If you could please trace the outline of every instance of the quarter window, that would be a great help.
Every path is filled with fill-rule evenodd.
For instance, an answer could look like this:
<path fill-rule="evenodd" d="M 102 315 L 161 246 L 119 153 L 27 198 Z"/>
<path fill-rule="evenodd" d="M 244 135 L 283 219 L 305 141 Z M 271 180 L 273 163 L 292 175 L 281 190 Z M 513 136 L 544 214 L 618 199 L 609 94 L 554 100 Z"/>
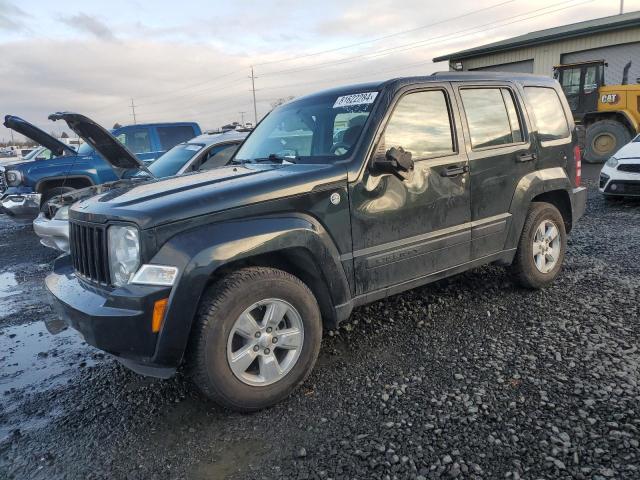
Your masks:
<path fill-rule="evenodd" d="M 528 102 L 532 109 L 539 135 L 541 141 L 546 141 L 567 138 L 570 134 L 568 125 L 564 110 L 557 93 L 554 89 L 542 87 L 524 87 Z"/>
<path fill-rule="evenodd" d="M 522 142 L 523 138 L 521 125 L 512 94 L 508 89 L 494 88 L 478 88 L 476 89 L 462 89 L 461 94 L 471 138 L 472 148 L 481 148 L 499 146 Z"/>
<path fill-rule="evenodd" d="M 392 147 L 401 147 L 412 153 L 413 159 L 417 160 L 450 154 L 454 153 L 452 129 L 448 106 L 444 91 L 434 90 L 408 94 L 400 99 L 388 123 L 378 150 L 385 151 Z"/>

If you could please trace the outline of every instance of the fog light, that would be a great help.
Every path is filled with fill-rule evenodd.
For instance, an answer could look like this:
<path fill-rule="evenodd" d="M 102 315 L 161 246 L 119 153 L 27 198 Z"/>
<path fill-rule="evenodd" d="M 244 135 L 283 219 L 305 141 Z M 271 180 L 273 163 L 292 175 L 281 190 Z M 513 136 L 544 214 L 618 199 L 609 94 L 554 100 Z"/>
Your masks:
<path fill-rule="evenodd" d="M 130 282 L 134 284 L 139 284 L 161 286 L 173 286 L 177 276 L 178 271 L 177 267 L 160 265 L 144 264 L 140 268 L 135 274 Z"/>
<path fill-rule="evenodd" d="M 167 298 L 156 301 L 154 304 L 154 307 L 152 319 L 152 333 L 158 333 L 161 329 L 165 314 L 168 302 Z"/>

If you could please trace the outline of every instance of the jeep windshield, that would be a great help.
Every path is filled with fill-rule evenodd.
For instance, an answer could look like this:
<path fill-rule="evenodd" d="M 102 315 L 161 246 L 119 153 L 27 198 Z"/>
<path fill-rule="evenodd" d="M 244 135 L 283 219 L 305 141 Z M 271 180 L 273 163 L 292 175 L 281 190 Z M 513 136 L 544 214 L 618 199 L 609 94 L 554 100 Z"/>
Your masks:
<path fill-rule="evenodd" d="M 250 162 L 299 163 L 326 163 L 343 159 L 351 154 L 360 137 L 377 96 L 376 91 L 349 94 L 314 96 L 290 102 L 275 109 L 260 123 L 239 149 L 233 161 L 239 163 Z"/>

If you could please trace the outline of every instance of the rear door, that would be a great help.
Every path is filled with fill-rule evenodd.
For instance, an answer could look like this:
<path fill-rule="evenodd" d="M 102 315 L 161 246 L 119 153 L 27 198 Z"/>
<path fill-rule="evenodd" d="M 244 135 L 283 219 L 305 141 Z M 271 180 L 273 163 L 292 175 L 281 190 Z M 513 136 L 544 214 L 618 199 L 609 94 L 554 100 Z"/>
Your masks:
<path fill-rule="evenodd" d="M 456 83 L 456 89 L 464 120 L 465 141 L 469 157 L 472 235 L 471 255 L 474 260 L 502 251 L 511 219 L 509 211 L 514 192 L 521 178 L 536 169 L 537 155 L 535 146 L 530 139 L 528 126 L 522 105 L 521 92 L 512 85 L 491 83 L 482 84 Z"/>

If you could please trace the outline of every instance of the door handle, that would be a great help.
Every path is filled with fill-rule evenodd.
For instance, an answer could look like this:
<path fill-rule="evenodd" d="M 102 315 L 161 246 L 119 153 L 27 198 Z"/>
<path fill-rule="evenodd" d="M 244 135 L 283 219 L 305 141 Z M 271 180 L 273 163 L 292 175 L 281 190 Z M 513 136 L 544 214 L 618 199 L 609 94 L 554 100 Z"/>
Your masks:
<path fill-rule="evenodd" d="M 466 173 L 470 170 L 469 169 L 468 165 L 454 165 L 456 166 L 452 166 L 448 167 L 441 171 L 441 176 L 444 177 L 455 177 L 462 174 Z"/>
<path fill-rule="evenodd" d="M 517 154 L 516 161 L 522 163 L 531 161 L 535 161 L 537 159 L 537 155 L 534 153 L 522 153 L 518 155 Z"/>

